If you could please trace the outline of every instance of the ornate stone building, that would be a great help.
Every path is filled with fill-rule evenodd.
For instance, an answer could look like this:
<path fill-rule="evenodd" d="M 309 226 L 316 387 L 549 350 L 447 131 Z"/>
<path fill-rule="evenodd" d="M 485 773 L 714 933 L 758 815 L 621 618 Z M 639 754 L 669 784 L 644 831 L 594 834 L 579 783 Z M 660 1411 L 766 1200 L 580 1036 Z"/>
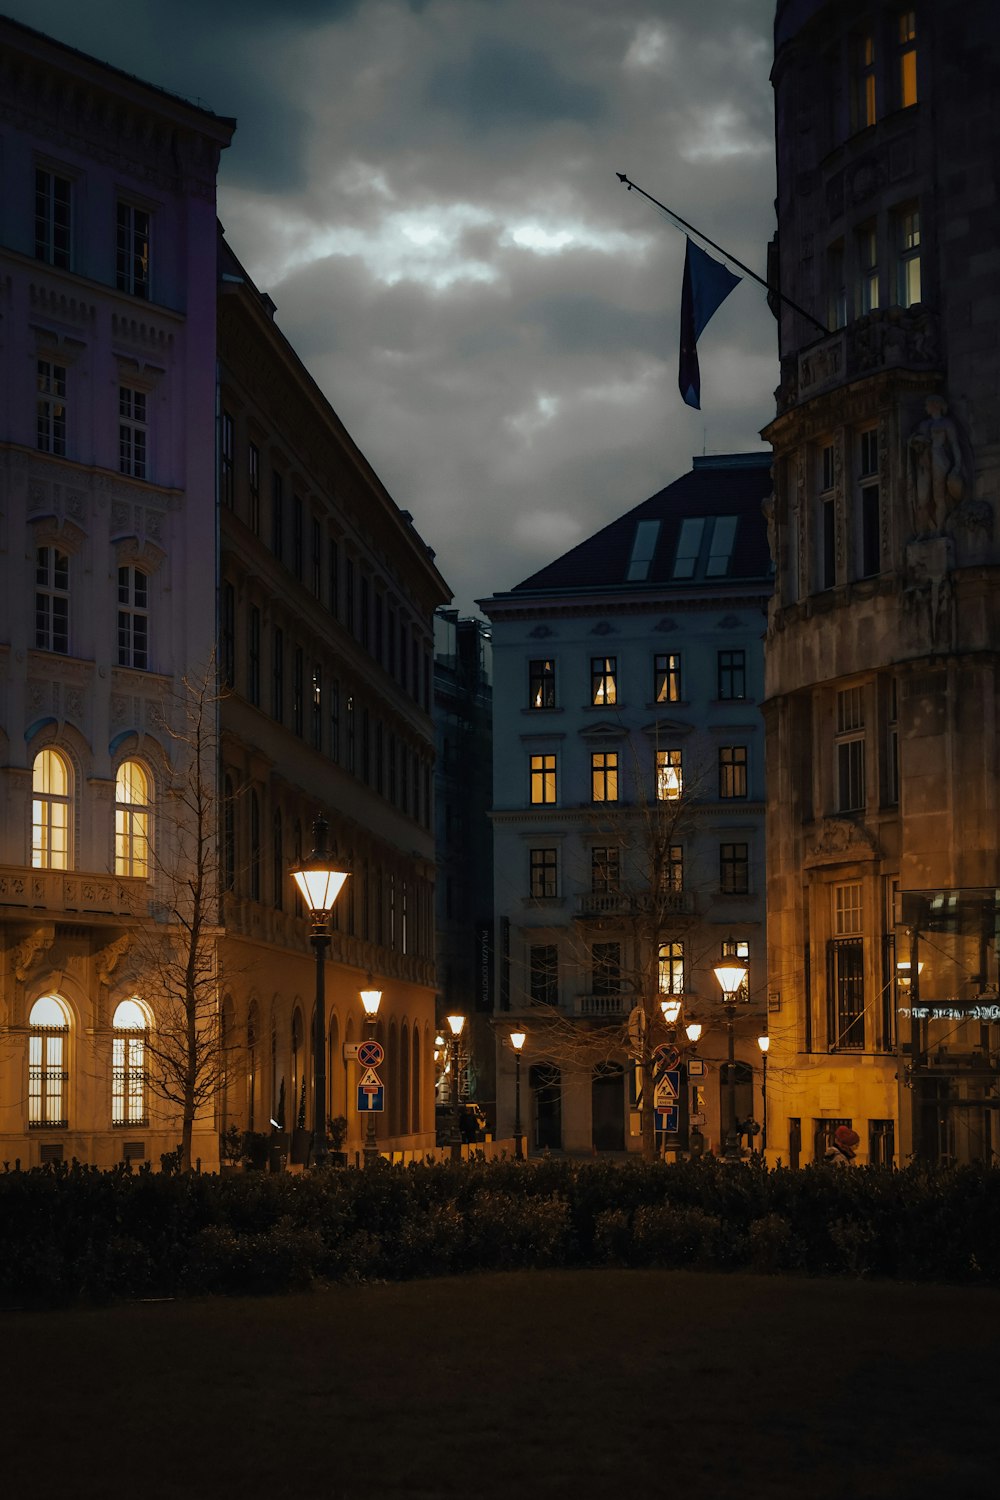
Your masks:
<path fill-rule="evenodd" d="M 0 20 L 0 269 L 0 805 L 0 1160 L 156 1160 L 179 1143 L 181 1110 L 152 1086 L 171 1043 L 172 980 L 165 958 L 193 909 L 183 891 L 200 868 L 199 1031 L 208 1041 L 190 1154 L 214 1165 L 224 1128 L 269 1132 L 271 1119 L 312 1124 L 314 960 L 288 867 L 310 848 L 312 817 L 322 810 L 353 870 L 335 917 L 328 971 L 329 1114 L 348 1116 L 348 1149 L 360 1147 L 355 1068 L 342 1051 L 363 1025 L 359 991 L 369 978 L 384 991 L 380 1023 L 387 1053 L 382 1143 L 400 1153 L 433 1145 L 433 882 L 431 681 L 433 612 L 448 592 L 407 513 L 399 511 L 274 323 L 274 309 L 219 237 L 215 208 L 217 165 L 236 125 L 7 20 Z M 192 710 L 201 708 L 198 753 L 192 758 Z"/>
<path fill-rule="evenodd" d="M 998 840 L 1000 564 L 996 517 L 1000 447 L 1000 282 L 997 113 L 1000 25 L 994 5 L 972 0 L 946 6 L 788 0 L 776 8 L 774 70 L 778 183 L 778 233 L 770 263 L 784 293 L 815 321 L 784 303 L 779 311 L 781 370 L 776 417 L 765 434 L 774 447 L 774 497 L 770 528 L 776 575 L 766 651 L 771 1153 L 794 1162 L 820 1154 L 833 1127 L 848 1120 L 861 1136 L 861 1160 L 990 1159 L 1000 1144 L 996 1065 Z"/>

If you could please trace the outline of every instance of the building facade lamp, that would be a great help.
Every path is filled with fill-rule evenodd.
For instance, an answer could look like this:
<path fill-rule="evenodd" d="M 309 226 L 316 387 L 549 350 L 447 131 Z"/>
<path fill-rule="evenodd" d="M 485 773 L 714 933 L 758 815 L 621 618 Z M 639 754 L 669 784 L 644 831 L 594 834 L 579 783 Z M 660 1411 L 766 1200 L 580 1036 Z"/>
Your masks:
<path fill-rule="evenodd" d="M 328 825 L 325 818 L 318 816 L 313 825 L 314 849 L 290 871 L 303 900 L 314 920 L 327 918 L 350 872 L 342 862 L 327 850 Z"/>
<path fill-rule="evenodd" d="M 723 993 L 724 1003 L 735 1004 L 739 992 L 747 977 L 748 967 L 746 960 L 728 954 L 722 962 L 714 967 L 714 973 Z"/>
<path fill-rule="evenodd" d="M 330 941 L 328 918 L 350 872 L 327 848 L 328 823 L 320 813 L 313 823 L 313 851 L 289 871 L 312 918 L 311 942 L 316 956 L 313 1060 L 314 1064 L 314 1116 L 310 1159 L 313 1165 L 322 1166 L 329 1161 L 329 1149 L 326 1132 L 326 1040 L 325 953 Z"/>
<path fill-rule="evenodd" d="M 360 998 L 367 1018 L 373 1019 L 377 1016 L 382 996 L 382 991 L 372 987 L 360 991 Z"/>

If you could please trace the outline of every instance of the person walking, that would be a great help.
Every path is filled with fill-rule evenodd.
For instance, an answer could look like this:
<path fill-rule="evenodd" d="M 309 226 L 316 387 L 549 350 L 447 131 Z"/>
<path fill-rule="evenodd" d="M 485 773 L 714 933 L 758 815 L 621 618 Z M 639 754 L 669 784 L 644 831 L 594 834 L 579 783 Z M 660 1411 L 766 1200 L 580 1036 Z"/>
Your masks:
<path fill-rule="evenodd" d="M 849 1167 L 855 1159 L 856 1149 L 860 1142 L 859 1134 L 849 1126 L 841 1125 L 835 1131 L 832 1143 L 825 1150 L 823 1160 L 828 1164 L 838 1167 Z"/>

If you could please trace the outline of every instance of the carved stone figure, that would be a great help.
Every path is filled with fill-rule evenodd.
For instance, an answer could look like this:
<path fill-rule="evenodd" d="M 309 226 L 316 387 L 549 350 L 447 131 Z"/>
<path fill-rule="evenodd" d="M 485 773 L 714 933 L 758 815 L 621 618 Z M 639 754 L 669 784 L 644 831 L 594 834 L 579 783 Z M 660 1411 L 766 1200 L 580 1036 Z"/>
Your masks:
<path fill-rule="evenodd" d="M 943 397 L 932 395 L 927 398 L 925 405 L 926 415 L 909 439 L 915 532 L 921 538 L 939 534 L 949 513 L 963 498 L 965 486 L 961 451 L 956 423 L 948 413 L 947 403 Z"/>

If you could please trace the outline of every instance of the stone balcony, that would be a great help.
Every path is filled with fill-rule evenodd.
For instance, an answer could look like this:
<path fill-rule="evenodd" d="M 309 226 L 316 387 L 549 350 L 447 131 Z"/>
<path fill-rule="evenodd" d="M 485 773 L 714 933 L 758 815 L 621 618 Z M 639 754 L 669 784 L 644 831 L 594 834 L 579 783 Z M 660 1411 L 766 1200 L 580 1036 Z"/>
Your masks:
<path fill-rule="evenodd" d="M 570 1014 L 576 1017 L 588 1019 L 621 1020 L 627 1018 L 636 1002 L 636 995 L 630 991 L 625 991 L 607 994 L 593 993 L 572 996 Z"/>
<path fill-rule="evenodd" d="M 657 915 L 693 915 L 695 911 L 694 893 L 689 891 L 667 891 L 654 898 L 649 891 L 616 891 L 612 892 L 591 892 L 579 894 L 576 899 L 576 917 L 581 920 L 620 919 L 634 918 L 648 914 L 655 907 Z"/>
<path fill-rule="evenodd" d="M 148 913 L 150 887 L 147 881 L 100 873 L 0 866 L 0 907 L 17 908 L 50 915 L 142 916 Z"/>
<path fill-rule="evenodd" d="M 933 370 L 939 366 L 941 358 L 938 318 L 930 309 L 918 305 L 906 310 L 896 306 L 877 310 L 855 319 L 844 327 L 783 359 L 780 385 L 776 394 L 779 414 L 843 384 L 894 368 Z"/>

